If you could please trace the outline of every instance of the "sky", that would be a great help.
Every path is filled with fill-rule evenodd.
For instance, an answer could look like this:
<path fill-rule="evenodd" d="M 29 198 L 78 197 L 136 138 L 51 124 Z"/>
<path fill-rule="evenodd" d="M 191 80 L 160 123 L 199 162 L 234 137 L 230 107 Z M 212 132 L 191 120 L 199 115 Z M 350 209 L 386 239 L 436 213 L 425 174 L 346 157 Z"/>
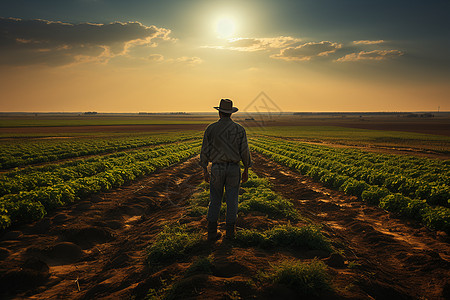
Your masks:
<path fill-rule="evenodd" d="M 450 111 L 450 2 L 437 0 L 276 0 L 186 0 L 182 1 L 120 0 L 0 0 L 0 112 L 81 112 L 85 111 L 122 112 L 212 111 L 222 98 L 230 98 L 241 111 L 259 110 L 258 96 L 263 91 L 270 99 L 271 106 L 281 111 L 347 112 L 374 111 Z"/>

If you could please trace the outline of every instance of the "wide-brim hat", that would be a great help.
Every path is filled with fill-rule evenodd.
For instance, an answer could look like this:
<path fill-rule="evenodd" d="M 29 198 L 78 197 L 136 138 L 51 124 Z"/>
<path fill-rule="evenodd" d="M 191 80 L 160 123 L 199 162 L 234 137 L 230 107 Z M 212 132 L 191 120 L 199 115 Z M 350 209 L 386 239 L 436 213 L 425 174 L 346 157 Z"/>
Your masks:
<path fill-rule="evenodd" d="M 213 107 L 223 113 L 234 113 L 238 111 L 238 108 L 234 107 L 233 108 L 233 104 L 232 100 L 228 99 L 221 99 L 219 107 Z"/>

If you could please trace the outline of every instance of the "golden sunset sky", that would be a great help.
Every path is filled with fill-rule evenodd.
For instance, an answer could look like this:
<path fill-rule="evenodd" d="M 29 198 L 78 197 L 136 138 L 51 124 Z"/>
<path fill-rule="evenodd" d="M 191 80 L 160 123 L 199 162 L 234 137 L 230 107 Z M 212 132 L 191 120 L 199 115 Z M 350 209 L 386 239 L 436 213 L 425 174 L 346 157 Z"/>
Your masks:
<path fill-rule="evenodd" d="M 221 98 L 231 98 L 237 107 L 246 107 L 262 90 L 284 111 L 419 111 L 450 110 L 449 1 L 378 1 L 346 0 L 270 1 L 266 0 L 232 1 L 205 0 L 179 1 L 155 1 L 81 0 L 53 1 L 18 0 L 0 2 L 0 112 L 79 112 L 84 111 L 117 112 L 211 111 Z"/>

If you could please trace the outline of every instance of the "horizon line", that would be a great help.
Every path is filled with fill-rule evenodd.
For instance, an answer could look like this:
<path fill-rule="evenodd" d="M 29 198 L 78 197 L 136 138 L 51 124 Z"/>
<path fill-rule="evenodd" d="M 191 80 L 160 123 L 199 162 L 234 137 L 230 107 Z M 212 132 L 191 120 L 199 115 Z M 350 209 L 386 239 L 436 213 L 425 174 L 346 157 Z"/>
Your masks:
<path fill-rule="evenodd" d="M 172 115 L 181 114 L 217 114 L 217 111 L 170 111 L 148 112 L 141 111 L 139 112 L 116 112 L 94 111 L 0 111 L 0 114 L 75 114 L 88 115 L 113 114 L 131 114 L 142 115 L 165 114 L 174 114 Z M 276 112 L 270 111 L 266 112 L 262 111 L 239 111 L 235 113 L 248 114 L 267 114 L 269 113 L 274 115 L 281 114 L 279 115 L 290 114 L 351 114 L 366 113 L 374 114 L 378 113 L 383 114 L 410 113 L 450 113 L 450 111 L 422 110 L 418 110 L 414 111 L 288 111 Z"/>

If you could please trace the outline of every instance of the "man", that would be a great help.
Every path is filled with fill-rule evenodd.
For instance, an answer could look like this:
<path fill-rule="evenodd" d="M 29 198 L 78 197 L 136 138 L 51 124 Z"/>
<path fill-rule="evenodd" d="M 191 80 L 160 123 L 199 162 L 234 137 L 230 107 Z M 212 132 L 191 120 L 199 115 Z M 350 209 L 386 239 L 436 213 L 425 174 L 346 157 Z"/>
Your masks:
<path fill-rule="evenodd" d="M 210 183 L 210 200 L 207 217 L 208 225 L 208 241 L 214 241 L 220 238 L 221 233 L 217 231 L 217 223 L 224 191 L 225 187 L 225 198 L 227 206 L 226 219 L 226 239 L 233 239 L 234 237 L 238 206 L 238 199 L 241 177 L 239 161 L 243 161 L 244 169 L 242 176 L 242 184 L 248 180 L 248 170 L 252 163 L 249 150 L 245 129 L 240 125 L 231 120 L 231 114 L 237 112 L 238 110 L 229 99 L 221 99 L 219 107 L 213 107 L 219 111 L 220 119 L 216 122 L 209 125 L 205 131 L 200 156 L 200 164 L 203 168 L 205 181 Z M 212 162 L 211 173 L 210 177 L 207 167 L 209 162 Z"/>

